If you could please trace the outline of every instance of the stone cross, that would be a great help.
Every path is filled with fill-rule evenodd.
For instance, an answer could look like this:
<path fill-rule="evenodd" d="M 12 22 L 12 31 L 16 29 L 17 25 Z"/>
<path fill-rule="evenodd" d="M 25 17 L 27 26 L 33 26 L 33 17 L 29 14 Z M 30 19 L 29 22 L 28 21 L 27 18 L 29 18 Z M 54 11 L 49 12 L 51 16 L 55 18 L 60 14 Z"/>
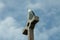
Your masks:
<path fill-rule="evenodd" d="M 28 19 L 25 29 L 23 30 L 23 34 L 26 35 L 28 35 L 28 40 L 34 40 L 34 32 L 35 24 L 39 21 L 39 17 L 37 16 L 35 16 L 34 12 L 30 9 L 28 10 L 29 16 L 28 14 Z"/>

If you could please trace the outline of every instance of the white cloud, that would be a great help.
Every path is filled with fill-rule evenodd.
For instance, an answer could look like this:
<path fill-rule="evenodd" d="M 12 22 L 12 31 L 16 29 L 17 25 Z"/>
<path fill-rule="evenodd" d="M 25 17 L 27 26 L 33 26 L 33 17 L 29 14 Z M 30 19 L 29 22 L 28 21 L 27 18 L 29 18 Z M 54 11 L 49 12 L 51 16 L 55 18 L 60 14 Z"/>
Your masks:
<path fill-rule="evenodd" d="M 60 26 L 60 21 L 59 20 L 60 20 L 60 16 L 58 16 L 59 14 L 58 14 L 58 11 L 60 13 L 59 9 L 60 10 L 60 0 L 43 0 L 41 1 L 42 0 L 36 1 L 36 3 L 32 3 L 31 2 L 28 5 L 28 7 L 33 9 L 40 9 L 41 10 L 42 9 L 43 12 L 44 12 L 43 14 L 41 13 L 40 14 L 42 14 L 42 16 L 40 16 L 40 22 L 38 27 L 38 29 L 42 27 L 43 28 L 43 32 L 40 32 L 40 30 L 35 29 L 35 40 L 50 40 L 50 39 L 54 40 L 53 39 L 59 40 L 57 39 L 55 37 L 60 38 L 57 36 L 54 37 L 54 34 L 58 35 L 56 33 L 60 32 L 60 27 L 59 26 Z M 48 26 L 49 27 L 51 25 L 52 28 L 47 30 L 46 29 L 45 26 Z M 48 25 L 48 21 L 49 23 L 51 22 L 51 24 L 50 25 Z M 50 36 L 54 38 L 50 38 Z M 39 14 L 39 12 L 37 14 Z M 46 18 L 46 19 L 45 19 Z M 50 20 L 50 21 L 49 20 Z M 58 34 L 59 35 L 59 34 Z M 50 39 L 49 38 L 50 38 Z"/>
<path fill-rule="evenodd" d="M 4 8 L 5 6 L 5 4 L 1 2 L 0 3 L 0 9 Z"/>
<path fill-rule="evenodd" d="M 34 34 L 35 32 L 35 38 L 36 36 L 35 40 L 51 40 L 49 39 L 51 35 L 53 37 L 55 36 L 53 36 L 54 34 L 58 35 L 60 35 L 56 33 L 60 32 L 60 27 L 55 27 L 49 30 L 47 30 L 43 32 L 41 32 L 37 29 L 36 28 Z M 56 36 L 55 37 L 59 38 L 60 37 Z M 53 39 L 54 39 L 55 38 L 53 38 Z"/>
<path fill-rule="evenodd" d="M 23 28 L 21 27 L 20 28 L 16 28 L 16 27 L 19 27 L 17 22 L 16 22 L 16 20 L 13 18 L 12 17 L 9 17 L 4 20 L 0 22 L 0 40 L 3 39 L 3 40 L 25 40 L 25 37 L 23 37 L 23 35 L 22 35 L 22 30 Z M 45 28 L 42 29 L 45 30 L 44 32 L 41 33 L 40 32 L 39 30 L 35 31 L 37 37 L 36 37 L 39 40 L 41 39 L 41 40 L 48 40 L 49 37 L 52 36 L 54 33 L 57 33 L 60 29 L 59 27 L 57 28 L 57 27 L 55 27 L 49 30 L 45 30 Z M 28 5 L 28 7 L 33 9 L 43 9 L 43 11 L 46 11 L 46 9 L 44 9 L 46 7 L 46 8 L 49 8 L 49 6 L 51 7 L 52 6 L 55 4 L 56 6 L 58 3 L 56 3 L 56 1 L 50 1 L 48 3 L 46 3 L 47 1 L 45 0 L 44 2 L 39 3 L 40 1 L 35 3 L 35 4 L 30 3 Z M 48 13 L 46 12 L 46 14 L 43 14 L 44 16 L 43 17 L 47 16 L 48 17 L 48 16 L 52 16 L 57 13 L 56 12 L 57 10 L 56 9 L 53 9 Z M 43 21 L 41 22 L 41 24 L 39 24 L 39 28 L 41 26 L 47 25 L 47 23 L 46 22 L 44 22 L 44 18 L 42 19 Z M 0 8 L 3 9 L 5 7 L 5 4 L 4 3 L 0 3 Z M 55 24 L 53 25 L 54 26 Z M 9 1 L 11 3 L 10 1 Z M 13 5 L 11 4 L 11 5 Z M 57 18 L 59 18 L 57 17 Z M 59 1 L 60 2 L 60 1 Z M 12 2 L 13 3 L 13 2 Z M 50 4 L 51 3 L 51 4 Z M 9 5 L 9 4 L 8 4 Z M 49 4 L 49 5 L 48 4 Z M 41 18 L 40 18 L 41 19 Z M 59 21 L 58 22 L 59 22 Z M 46 24 L 45 23 L 46 23 Z M 59 23 L 58 23 L 59 24 Z M 59 25 L 60 26 L 60 25 Z M 37 35 L 38 35 L 38 36 Z M 36 39 L 35 40 L 36 40 Z"/>
<path fill-rule="evenodd" d="M 7 17 L 6 19 L 0 22 L 0 40 L 24 40 L 25 37 L 24 37 L 24 35 L 22 34 L 22 29 L 24 28 L 20 26 L 20 27 L 19 26 L 15 19 L 11 17 Z M 19 28 L 18 27 L 19 27 Z"/>
<path fill-rule="evenodd" d="M 3 12 L 4 8 L 5 10 L 6 5 L 2 2 L 0 2 L 0 13 Z"/>
<path fill-rule="evenodd" d="M 33 8 L 34 9 L 38 8 L 42 8 L 42 4 L 38 3 L 32 4 L 33 3 L 29 3 L 28 6 L 28 8 Z"/>
<path fill-rule="evenodd" d="M 34 3 L 33 4 L 31 0 L 30 2 L 29 0 L 28 7 L 28 8 L 37 9 L 42 9 L 43 11 L 47 11 L 48 9 L 55 8 L 59 8 L 60 6 L 60 0 L 36 0 L 38 1 L 35 0 L 32 1 L 35 2 L 34 1 L 36 2 Z"/>

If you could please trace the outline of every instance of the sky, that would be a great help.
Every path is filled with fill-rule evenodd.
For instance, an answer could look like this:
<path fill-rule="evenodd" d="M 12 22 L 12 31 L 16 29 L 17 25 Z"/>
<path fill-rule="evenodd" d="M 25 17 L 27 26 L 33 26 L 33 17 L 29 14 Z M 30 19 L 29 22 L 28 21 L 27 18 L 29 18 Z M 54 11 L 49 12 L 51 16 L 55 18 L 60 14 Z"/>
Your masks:
<path fill-rule="evenodd" d="M 28 36 L 22 34 L 24 28 L 25 28 L 27 20 L 28 14 L 28 10 L 26 9 L 31 8 L 33 10 L 37 17 L 38 15 L 39 17 L 39 21 L 36 25 L 34 31 L 34 40 L 60 40 L 60 0 L 0 0 L 0 40 L 28 40 Z"/>

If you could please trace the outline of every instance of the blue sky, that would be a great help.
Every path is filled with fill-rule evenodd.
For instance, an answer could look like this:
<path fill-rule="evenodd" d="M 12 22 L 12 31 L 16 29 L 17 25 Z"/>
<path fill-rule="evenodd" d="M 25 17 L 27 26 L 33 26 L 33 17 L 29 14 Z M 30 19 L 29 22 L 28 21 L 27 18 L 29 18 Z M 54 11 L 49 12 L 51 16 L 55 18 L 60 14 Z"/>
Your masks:
<path fill-rule="evenodd" d="M 34 39 L 37 40 L 60 40 L 60 0 L 0 0 L 0 40 L 28 40 L 28 37 L 22 34 L 22 32 L 26 25 L 28 12 L 27 11 L 28 8 L 30 8 L 34 11 L 37 16 L 39 16 L 40 21 L 36 24 L 34 31 L 34 37 L 35 35 Z"/>

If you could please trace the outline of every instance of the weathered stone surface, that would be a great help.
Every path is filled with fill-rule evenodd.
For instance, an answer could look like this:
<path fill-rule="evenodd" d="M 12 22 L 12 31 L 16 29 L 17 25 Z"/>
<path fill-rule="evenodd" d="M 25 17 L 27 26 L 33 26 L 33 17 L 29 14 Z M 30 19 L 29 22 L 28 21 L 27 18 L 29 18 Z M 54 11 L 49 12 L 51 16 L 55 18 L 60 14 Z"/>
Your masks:
<path fill-rule="evenodd" d="M 39 17 L 37 16 L 35 16 L 34 12 L 32 10 L 28 10 L 29 15 L 26 27 L 23 32 L 24 35 L 28 35 L 28 37 L 29 39 L 27 40 L 34 40 L 34 32 L 35 24 L 39 21 Z"/>

